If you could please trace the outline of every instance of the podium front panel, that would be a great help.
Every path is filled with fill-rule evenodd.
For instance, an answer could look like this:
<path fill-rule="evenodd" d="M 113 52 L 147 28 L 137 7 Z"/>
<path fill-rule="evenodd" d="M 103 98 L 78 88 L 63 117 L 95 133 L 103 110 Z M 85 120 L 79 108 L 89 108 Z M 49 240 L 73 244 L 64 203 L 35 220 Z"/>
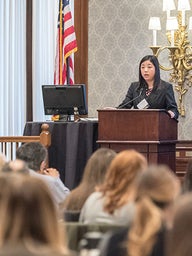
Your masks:
<path fill-rule="evenodd" d="M 150 141 L 173 140 L 177 140 L 177 121 L 170 118 L 168 114 L 163 110 L 134 110 L 117 109 L 113 110 L 98 110 L 98 115 L 99 123 L 98 132 L 99 140 L 108 140 L 145 141 Z"/>
<path fill-rule="evenodd" d="M 98 144 L 102 147 L 107 147 L 112 149 L 118 152 L 127 149 L 134 149 L 143 154 L 146 158 L 150 164 L 163 164 L 168 165 L 175 172 L 176 149 L 177 135 L 177 121 L 173 119 L 163 110 L 116 110 L 98 110 L 98 117 L 99 121 L 98 126 Z"/>

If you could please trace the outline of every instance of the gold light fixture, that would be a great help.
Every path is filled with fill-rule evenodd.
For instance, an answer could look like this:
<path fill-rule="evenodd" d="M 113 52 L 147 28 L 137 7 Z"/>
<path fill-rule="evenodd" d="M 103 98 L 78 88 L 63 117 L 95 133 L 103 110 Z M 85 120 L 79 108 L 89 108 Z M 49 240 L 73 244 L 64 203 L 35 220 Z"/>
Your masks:
<path fill-rule="evenodd" d="M 175 88 L 178 94 L 178 106 L 179 112 L 181 116 L 185 116 L 184 98 L 183 96 L 187 93 L 188 89 L 192 84 L 192 72 L 191 74 L 192 66 L 192 47 L 190 44 L 188 37 L 187 26 L 185 23 L 185 11 L 190 10 L 189 0 L 178 0 L 178 13 L 177 17 L 170 16 L 170 12 L 175 9 L 174 0 L 163 0 L 163 11 L 167 11 L 167 17 L 166 28 L 167 32 L 166 34 L 169 44 L 168 46 L 157 46 L 157 30 L 161 29 L 160 21 L 160 17 L 151 17 L 149 23 L 149 29 L 153 30 L 153 45 L 149 47 L 152 49 L 154 55 L 158 58 L 161 52 L 167 49 L 169 50 L 169 59 L 171 63 L 171 67 L 166 67 L 160 64 L 160 69 L 167 71 L 171 71 L 170 76 L 170 81 L 175 84 Z M 192 16 L 189 19 L 189 29 L 192 29 Z"/>

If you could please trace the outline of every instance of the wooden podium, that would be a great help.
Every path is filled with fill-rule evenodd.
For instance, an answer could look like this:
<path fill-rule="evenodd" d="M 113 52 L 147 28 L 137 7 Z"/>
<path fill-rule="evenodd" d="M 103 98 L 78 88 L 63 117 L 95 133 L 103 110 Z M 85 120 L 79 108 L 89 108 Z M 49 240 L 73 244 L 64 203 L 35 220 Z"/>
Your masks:
<path fill-rule="evenodd" d="M 177 122 L 175 119 L 171 119 L 167 113 L 163 110 L 141 110 L 133 109 L 135 110 L 119 109 L 104 109 L 102 110 L 98 110 L 98 142 L 101 147 L 105 147 L 113 149 L 117 152 L 126 149 L 134 149 L 144 154 L 147 159 L 149 163 L 164 164 L 168 165 L 175 172 L 176 151 L 177 133 Z"/>

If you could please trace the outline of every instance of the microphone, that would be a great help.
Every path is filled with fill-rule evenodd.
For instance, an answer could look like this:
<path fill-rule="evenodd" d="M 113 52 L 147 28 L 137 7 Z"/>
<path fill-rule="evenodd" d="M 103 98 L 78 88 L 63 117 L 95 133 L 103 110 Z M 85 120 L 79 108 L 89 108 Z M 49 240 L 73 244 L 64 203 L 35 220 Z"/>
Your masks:
<path fill-rule="evenodd" d="M 121 109 L 125 107 L 127 105 L 135 100 L 140 97 L 142 93 L 144 88 L 142 87 L 140 90 L 140 91 L 139 95 L 134 98 L 133 99 L 129 101 L 124 103 L 125 104 L 121 104 L 121 105 L 117 107 L 117 109 Z"/>

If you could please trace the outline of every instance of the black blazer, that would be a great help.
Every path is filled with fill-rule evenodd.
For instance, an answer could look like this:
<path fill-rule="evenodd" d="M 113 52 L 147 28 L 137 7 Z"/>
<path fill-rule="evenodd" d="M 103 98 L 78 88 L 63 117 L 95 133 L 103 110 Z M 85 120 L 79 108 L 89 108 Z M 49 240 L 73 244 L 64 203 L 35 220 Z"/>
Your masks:
<path fill-rule="evenodd" d="M 179 113 L 177 107 L 177 103 L 176 103 L 172 85 L 169 83 L 162 80 L 161 80 L 160 84 L 156 88 L 154 87 L 149 96 L 146 95 L 147 87 L 141 87 L 139 82 L 135 82 L 131 84 L 128 90 L 125 98 L 123 101 L 117 108 L 125 108 L 129 109 L 133 107 L 133 108 L 138 109 L 137 105 L 145 98 L 148 103 L 148 109 L 160 109 L 171 110 L 175 115 L 175 119 L 177 119 L 179 115 Z"/>

